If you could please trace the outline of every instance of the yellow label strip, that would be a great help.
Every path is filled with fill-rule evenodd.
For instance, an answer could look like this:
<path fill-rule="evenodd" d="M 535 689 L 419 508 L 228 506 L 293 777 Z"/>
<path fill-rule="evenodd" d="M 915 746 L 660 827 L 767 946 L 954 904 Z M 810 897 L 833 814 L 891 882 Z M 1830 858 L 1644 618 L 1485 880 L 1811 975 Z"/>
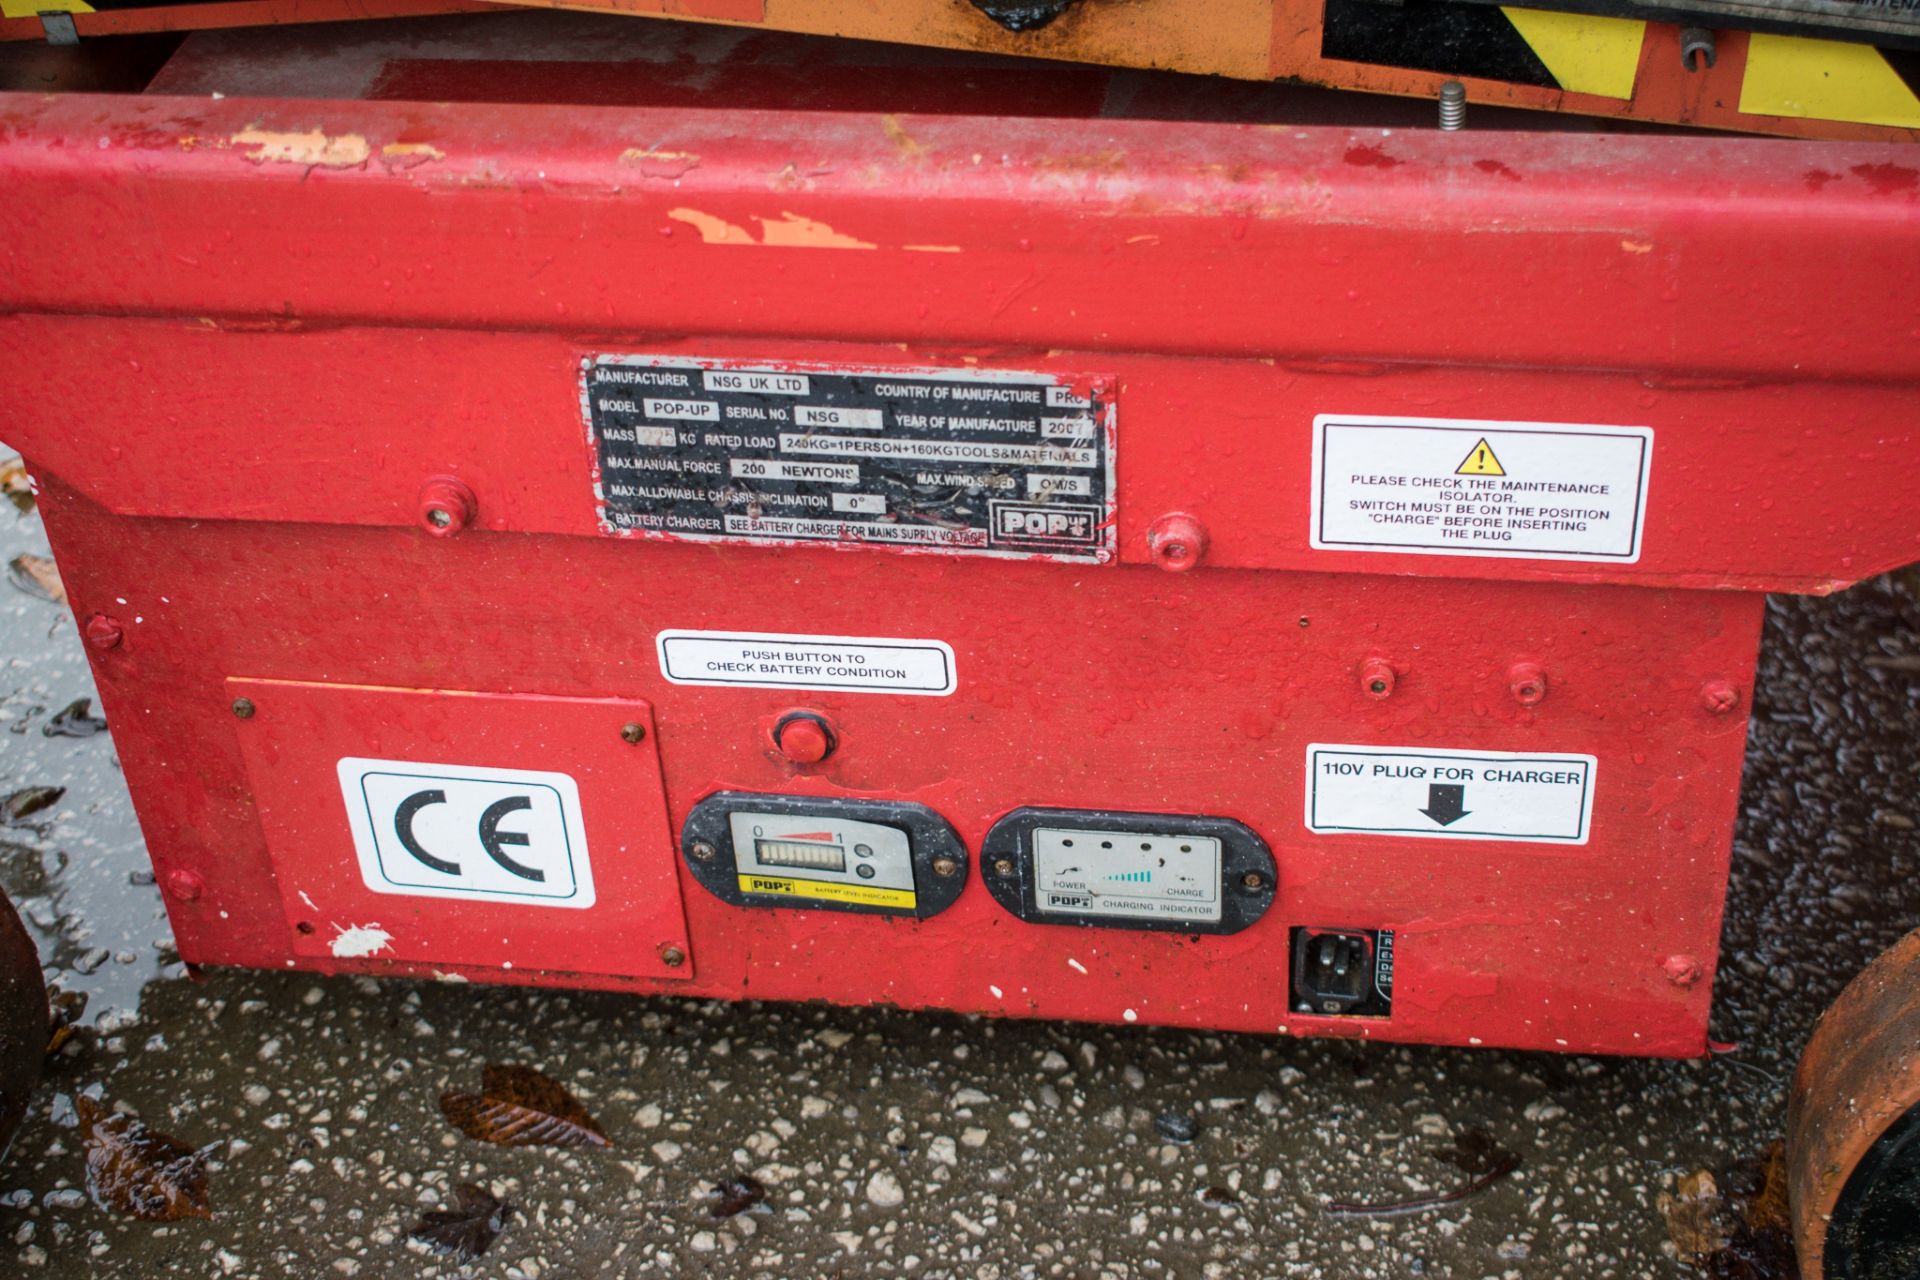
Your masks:
<path fill-rule="evenodd" d="M 741 873 L 736 878 L 743 894 L 776 895 L 873 906 L 897 907 L 911 910 L 916 906 L 917 897 L 914 891 L 855 884 L 847 884 Z"/>

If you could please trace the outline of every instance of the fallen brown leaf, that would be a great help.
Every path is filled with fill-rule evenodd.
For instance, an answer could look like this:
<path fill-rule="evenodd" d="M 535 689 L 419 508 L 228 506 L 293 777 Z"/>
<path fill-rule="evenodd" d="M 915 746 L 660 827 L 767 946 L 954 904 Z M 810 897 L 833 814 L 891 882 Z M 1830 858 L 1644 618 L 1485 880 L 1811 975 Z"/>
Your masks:
<path fill-rule="evenodd" d="M 42 736 L 83 738 L 93 736 L 107 729 L 107 721 L 91 714 L 91 698 L 80 698 L 58 711 L 42 728 Z"/>
<path fill-rule="evenodd" d="M 472 1138 L 501 1145 L 605 1148 L 613 1145 L 587 1110 L 564 1087 L 533 1068 L 519 1065 L 487 1065 L 482 1068 L 482 1090 L 477 1094 L 450 1092 L 441 1095 L 440 1108 L 449 1122 Z"/>
<path fill-rule="evenodd" d="M 32 483 L 21 458 L 14 456 L 0 461 L 0 492 L 23 514 L 29 513 L 34 509 L 35 499 Z"/>
<path fill-rule="evenodd" d="M 85 993 L 49 987 L 48 1000 L 50 1015 L 49 1040 L 45 1055 L 50 1058 L 62 1052 L 79 1031 L 79 1021 L 89 1000 Z"/>
<path fill-rule="evenodd" d="M 1666 1222 L 1670 1241 L 1679 1257 L 1685 1260 L 1698 1260 L 1709 1256 L 1724 1245 L 1726 1238 L 1723 1222 L 1725 1203 L 1712 1172 L 1702 1169 L 1681 1177 L 1673 1192 L 1662 1192 L 1656 1202 Z"/>
<path fill-rule="evenodd" d="M 12 585 L 26 593 L 56 604 L 65 604 L 66 593 L 54 561 L 50 558 L 23 552 L 8 561 L 8 580 Z"/>
<path fill-rule="evenodd" d="M 48 808 L 59 801 L 65 793 L 65 787 L 39 785 L 22 788 L 12 792 L 0 799 L 0 817 L 10 821 L 16 821 Z"/>
<path fill-rule="evenodd" d="M 86 1159 L 87 1188 L 96 1205 L 148 1221 L 172 1221 L 190 1217 L 212 1217 L 205 1163 L 213 1148 L 194 1150 L 126 1115 L 107 1111 L 84 1094 L 76 1099 Z"/>
<path fill-rule="evenodd" d="M 1769 1147 L 1762 1160 L 1761 1188 L 1744 1210 L 1744 1220 L 1752 1230 L 1787 1229 L 1789 1224 L 1788 1182 L 1783 1141 L 1776 1140 Z"/>
<path fill-rule="evenodd" d="M 721 1180 L 708 1193 L 710 1215 L 716 1219 L 731 1218 L 764 1201 L 767 1193 L 766 1187 L 752 1176 L 743 1176 Z"/>
<path fill-rule="evenodd" d="M 438 1254 L 455 1256 L 462 1263 L 473 1261 L 486 1252 L 502 1230 L 511 1207 L 498 1199 L 487 1189 L 471 1183 L 455 1187 L 457 1209 L 426 1211 L 409 1233 L 410 1238 L 425 1245 Z"/>

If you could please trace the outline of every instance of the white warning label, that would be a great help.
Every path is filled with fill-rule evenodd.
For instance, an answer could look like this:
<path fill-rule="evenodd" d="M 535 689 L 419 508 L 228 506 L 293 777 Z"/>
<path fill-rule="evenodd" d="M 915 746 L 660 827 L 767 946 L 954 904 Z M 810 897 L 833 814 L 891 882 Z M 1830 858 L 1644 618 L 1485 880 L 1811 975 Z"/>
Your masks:
<path fill-rule="evenodd" d="M 1368 417 L 1325 414 L 1314 419 L 1311 545 L 1317 549 L 1633 562 L 1639 559 L 1653 437 L 1651 428 L 1468 420 Z"/>
<path fill-rule="evenodd" d="M 1591 755 L 1435 750 L 1429 748 L 1314 744 L 1307 749 L 1306 824 L 1316 834 L 1371 833 L 1416 837 L 1585 844 L 1589 836 L 1597 761 Z"/>
<path fill-rule="evenodd" d="M 939 696 L 952 694 L 957 686 L 952 647 L 938 640 L 800 635 L 777 633 L 668 630 L 657 634 L 657 650 L 662 675 L 674 684 L 768 688 L 794 688 Z"/>

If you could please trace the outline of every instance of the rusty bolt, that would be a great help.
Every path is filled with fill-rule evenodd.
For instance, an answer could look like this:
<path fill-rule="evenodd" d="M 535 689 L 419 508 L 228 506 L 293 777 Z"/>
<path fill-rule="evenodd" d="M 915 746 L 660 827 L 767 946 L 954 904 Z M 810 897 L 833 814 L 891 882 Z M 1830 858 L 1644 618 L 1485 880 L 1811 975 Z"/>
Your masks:
<path fill-rule="evenodd" d="M 931 865 L 934 873 L 942 877 L 952 877 L 959 869 L 959 862 L 952 857 L 943 855 L 934 859 Z"/>
<path fill-rule="evenodd" d="M 1662 968 L 1667 978 L 1673 985 L 1683 988 L 1689 988 L 1697 984 L 1704 976 L 1704 968 L 1698 958 L 1689 954 L 1675 954 L 1667 958 Z"/>
<path fill-rule="evenodd" d="M 1015 864 L 1011 859 L 1001 858 L 995 860 L 992 866 L 994 873 L 1001 876 L 1008 876 L 1013 874 L 1015 870 Z"/>
<path fill-rule="evenodd" d="M 85 626 L 85 636 L 89 644 L 95 649 L 105 651 L 118 647 L 124 641 L 124 628 L 119 621 L 105 614 L 95 614 L 90 617 Z"/>
<path fill-rule="evenodd" d="M 236 718 L 249 719 L 254 716 L 256 708 L 249 698 L 241 697 L 234 700 L 231 705 L 231 709 Z"/>
<path fill-rule="evenodd" d="M 1510 667 L 1507 673 L 1508 686 L 1515 700 L 1523 706 L 1533 706 L 1542 701 L 1547 694 L 1548 684 L 1544 671 L 1538 664 L 1530 662 L 1519 662 Z"/>
<path fill-rule="evenodd" d="M 1363 693 L 1370 698 L 1381 700 L 1389 698 L 1394 692 L 1396 673 L 1392 665 L 1384 659 L 1374 658 L 1363 663 L 1361 670 L 1361 684 Z"/>
<path fill-rule="evenodd" d="M 659 949 L 659 957 L 663 964 L 671 968 L 677 968 L 683 965 L 686 959 L 685 952 L 678 946 L 671 944 L 663 944 Z"/>
<path fill-rule="evenodd" d="M 1266 878 L 1259 872 L 1249 871 L 1240 878 L 1243 889 L 1250 891 L 1259 891 L 1266 886 Z"/>
<path fill-rule="evenodd" d="M 1680 34 L 1680 49 L 1683 66 L 1690 73 L 1714 67 L 1717 61 L 1717 51 L 1714 33 L 1708 29 L 1697 27 L 1684 27 Z"/>
<path fill-rule="evenodd" d="M 456 477 L 442 475 L 430 477 L 421 488 L 418 501 L 418 516 L 421 526 L 430 534 L 440 537 L 451 537 L 468 527 L 477 514 L 477 500 L 471 488 Z"/>
<path fill-rule="evenodd" d="M 1716 714 L 1726 714 L 1736 709 L 1740 703 L 1740 691 L 1730 682 L 1723 679 L 1713 679 L 1703 685 L 1700 692 L 1701 700 L 1706 709 Z"/>
<path fill-rule="evenodd" d="M 1169 513 L 1154 521 L 1147 534 L 1150 557 L 1159 567 L 1174 572 L 1184 572 L 1198 564 L 1207 550 L 1208 536 L 1205 526 L 1193 516 L 1183 513 Z"/>
<path fill-rule="evenodd" d="M 689 847 L 688 853 L 694 858 L 703 861 L 710 861 L 718 854 L 714 844 L 704 840 L 696 840 Z"/>
<path fill-rule="evenodd" d="M 630 744 L 637 744 L 643 741 L 646 735 L 646 728 L 638 722 L 628 722 L 622 728 L 620 732 L 621 739 Z"/>
<path fill-rule="evenodd" d="M 204 890 L 204 882 L 201 876 L 191 870 L 177 869 L 166 874 L 165 886 L 171 896 L 184 901 L 194 901 L 200 898 Z"/>

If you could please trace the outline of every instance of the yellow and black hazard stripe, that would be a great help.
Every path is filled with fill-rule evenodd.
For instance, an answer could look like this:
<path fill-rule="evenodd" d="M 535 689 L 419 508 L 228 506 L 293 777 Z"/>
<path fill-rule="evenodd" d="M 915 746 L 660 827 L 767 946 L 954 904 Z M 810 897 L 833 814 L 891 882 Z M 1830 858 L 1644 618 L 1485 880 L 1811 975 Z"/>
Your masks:
<path fill-rule="evenodd" d="M 1912 128 L 1920 128 L 1920 53 L 1877 49 L 1869 46 L 1801 37 L 1756 33 L 1750 38 L 1738 109 L 1747 114 Z"/>
<path fill-rule="evenodd" d="M 1322 57 L 1622 99 L 1631 99 L 1646 26 L 1642 20 L 1466 3 L 1387 4 L 1374 0 L 1326 0 L 1322 37 Z"/>

